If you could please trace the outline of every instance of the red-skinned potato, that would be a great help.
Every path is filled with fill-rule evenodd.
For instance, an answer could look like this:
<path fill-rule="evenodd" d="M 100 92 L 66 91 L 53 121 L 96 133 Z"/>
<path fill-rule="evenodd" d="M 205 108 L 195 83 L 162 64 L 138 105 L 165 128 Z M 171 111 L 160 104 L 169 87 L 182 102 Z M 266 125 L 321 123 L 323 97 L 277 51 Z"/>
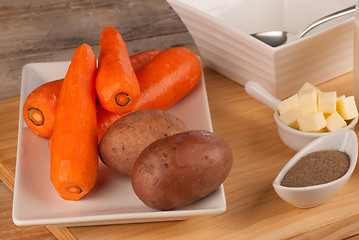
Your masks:
<path fill-rule="evenodd" d="M 152 109 L 141 110 L 127 114 L 114 122 L 111 125 L 104 134 L 99 143 L 99 152 L 100 158 L 105 165 L 117 172 L 121 174 L 131 175 L 132 168 L 135 161 L 143 149 L 156 140 L 162 138 L 184 131 L 188 130 L 184 122 L 172 114 L 164 111 Z"/>
<path fill-rule="evenodd" d="M 211 132 L 199 130 L 192 130 L 172 135 L 166 138 L 159 139 L 151 144 L 141 152 L 134 165 L 131 177 L 133 190 L 140 200 L 149 207 L 161 210 L 169 210 L 178 208 L 192 203 L 208 195 L 214 191 L 223 183 L 230 171 L 232 164 L 232 153 L 228 144 L 219 136 Z"/>

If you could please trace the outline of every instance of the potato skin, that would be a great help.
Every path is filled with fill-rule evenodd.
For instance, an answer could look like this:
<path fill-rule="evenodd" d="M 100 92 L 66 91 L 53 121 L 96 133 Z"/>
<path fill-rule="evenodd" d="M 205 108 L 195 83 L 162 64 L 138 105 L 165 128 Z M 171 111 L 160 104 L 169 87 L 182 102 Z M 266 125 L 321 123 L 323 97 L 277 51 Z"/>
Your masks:
<path fill-rule="evenodd" d="M 232 166 L 233 159 L 231 150 L 228 144 L 219 136 L 211 132 L 199 130 L 193 130 L 176 134 L 169 137 L 157 140 L 142 151 L 135 163 L 132 174 L 132 186 L 135 193 L 143 203 L 152 208 L 163 210 L 169 210 L 181 207 L 194 202 L 208 195 L 218 188 L 224 181 L 228 175 Z"/>
<path fill-rule="evenodd" d="M 132 168 L 135 161 L 143 149 L 156 140 L 165 137 L 184 131 L 188 130 L 184 122 L 172 114 L 164 111 L 152 109 L 146 109 L 133 112 L 115 121 L 104 134 L 99 144 L 99 153 L 101 161 L 110 168 L 121 174 L 131 175 Z"/>

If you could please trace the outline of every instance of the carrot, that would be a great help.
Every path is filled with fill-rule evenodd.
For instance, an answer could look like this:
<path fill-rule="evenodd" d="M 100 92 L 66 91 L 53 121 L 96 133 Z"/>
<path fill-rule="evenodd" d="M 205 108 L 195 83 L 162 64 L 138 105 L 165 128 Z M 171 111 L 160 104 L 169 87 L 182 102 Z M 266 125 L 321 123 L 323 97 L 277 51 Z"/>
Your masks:
<path fill-rule="evenodd" d="M 84 44 L 76 49 L 71 63 L 66 74 L 60 94 L 56 116 L 51 139 L 51 149 L 50 178 L 59 195 L 64 199 L 69 200 L 78 200 L 90 191 L 93 187 L 97 179 L 98 165 L 97 123 L 96 118 L 95 90 L 96 58 L 92 49 L 89 45 Z"/>
<path fill-rule="evenodd" d="M 140 96 L 140 90 L 138 82 L 129 57 L 125 43 L 120 34 L 112 27 L 105 27 L 101 34 L 99 60 L 99 67 L 96 79 L 96 91 L 99 101 L 103 108 L 108 111 L 120 114 L 127 112 L 133 109 Z"/>
<path fill-rule="evenodd" d="M 100 104 L 98 104 L 96 105 L 97 113 L 97 125 L 98 143 L 99 143 L 102 137 L 107 130 L 113 122 L 114 122 L 122 116 L 112 112 L 110 112 L 102 108 Z M 49 139 L 48 146 L 51 150 L 51 141 L 52 143 L 51 137 Z"/>
<path fill-rule="evenodd" d="M 158 49 L 152 49 L 150 50 L 144 51 L 130 56 L 130 58 L 131 64 L 134 70 L 135 71 L 142 67 L 143 65 L 152 59 L 156 56 L 162 51 Z"/>
<path fill-rule="evenodd" d="M 50 137 L 52 130 L 56 112 L 58 99 L 59 97 L 62 84 L 62 79 L 45 83 L 38 87 L 29 94 L 25 100 L 23 107 L 23 116 L 24 120 L 29 128 L 36 134 L 43 137 Z"/>
<path fill-rule="evenodd" d="M 107 130 L 113 122 L 114 122 L 122 116 L 112 112 L 110 112 L 102 108 L 100 104 L 98 104 L 97 106 L 96 104 L 97 114 L 97 125 L 98 143 L 99 143 L 102 137 Z M 51 149 L 51 136 L 48 143 L 49 148 Z"/>
<path fill-rule="evenodd" d="M 135 72 L 141 89 L 141 96 L 134 109 L 132 110 L 151 109 L 166 110 L 192 91 L 200 81 L 202 73 L 202 66 L 198 57 L 191 50 L 181 47 L 173 47 L 163 51 L 138 70 Z"/>
<path fill-rule="evenodd" d="M 102 108 L 100 104 L 98 104 L 97 107 L 97 129 L 98 137 L 98 141 L 99 143 L 103 135 L 107 130 L 113 122 L 114 122 L 121 117 L 120 115 L 112 112 L 110 112 Z"/>

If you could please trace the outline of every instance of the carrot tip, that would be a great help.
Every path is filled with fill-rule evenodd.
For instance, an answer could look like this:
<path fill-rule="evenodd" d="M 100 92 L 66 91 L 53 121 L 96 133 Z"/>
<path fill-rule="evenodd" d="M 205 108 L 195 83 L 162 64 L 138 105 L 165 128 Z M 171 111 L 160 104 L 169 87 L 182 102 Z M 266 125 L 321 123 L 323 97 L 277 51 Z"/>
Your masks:
<path fill-rule="evenodd" d="M 27 112 L 28 116 L 28 118 L 31 122 L 37 126 L 42 126 L 44 123 L 44 116 L 42 112 L 37 108 L 29 108 Z"/>
<path fill-rule="evenodd" d="M 82 193 L 82 189 L 80 187 L 76 186 L 71 186 L 67 188 L 67 191 L 74 194 L 78 194 Z"/>
<path fill-rule="evenodd" d="M 117 105 L 122 106 L 126 106 L 130 101 L 131 100 L 129 95 L 126 93 L 124 92 L 120 92 L 122 93 L 118 93 L 115 97 L 115 101 Z"/>

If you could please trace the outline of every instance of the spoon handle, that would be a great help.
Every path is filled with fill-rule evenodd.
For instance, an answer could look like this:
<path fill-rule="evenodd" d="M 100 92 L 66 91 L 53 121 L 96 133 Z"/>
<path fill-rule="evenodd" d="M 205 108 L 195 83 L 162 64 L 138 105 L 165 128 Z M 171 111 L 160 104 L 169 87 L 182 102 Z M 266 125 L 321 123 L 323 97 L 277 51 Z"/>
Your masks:
<path fill-rule="evenodd" d="M 279 104 L 280 100 L 276 98 L 260 85 L 258 83 L 251 81 L 250 81 L 245 84 L 245 90 L 247 93 L 247 94 L 266 105 L 275 111 L 277 110 L 278 102 Z"/>
<path fill-rule="evenodd" d="M 339 17 L 355 12 L 355 5 L 354 5 L 347 8 L 333 13 L 323 17 L 317 20 L 307 27 L 298 37 L 299 38 L 301 38 L 314 28 L 326 22 Z"/>

